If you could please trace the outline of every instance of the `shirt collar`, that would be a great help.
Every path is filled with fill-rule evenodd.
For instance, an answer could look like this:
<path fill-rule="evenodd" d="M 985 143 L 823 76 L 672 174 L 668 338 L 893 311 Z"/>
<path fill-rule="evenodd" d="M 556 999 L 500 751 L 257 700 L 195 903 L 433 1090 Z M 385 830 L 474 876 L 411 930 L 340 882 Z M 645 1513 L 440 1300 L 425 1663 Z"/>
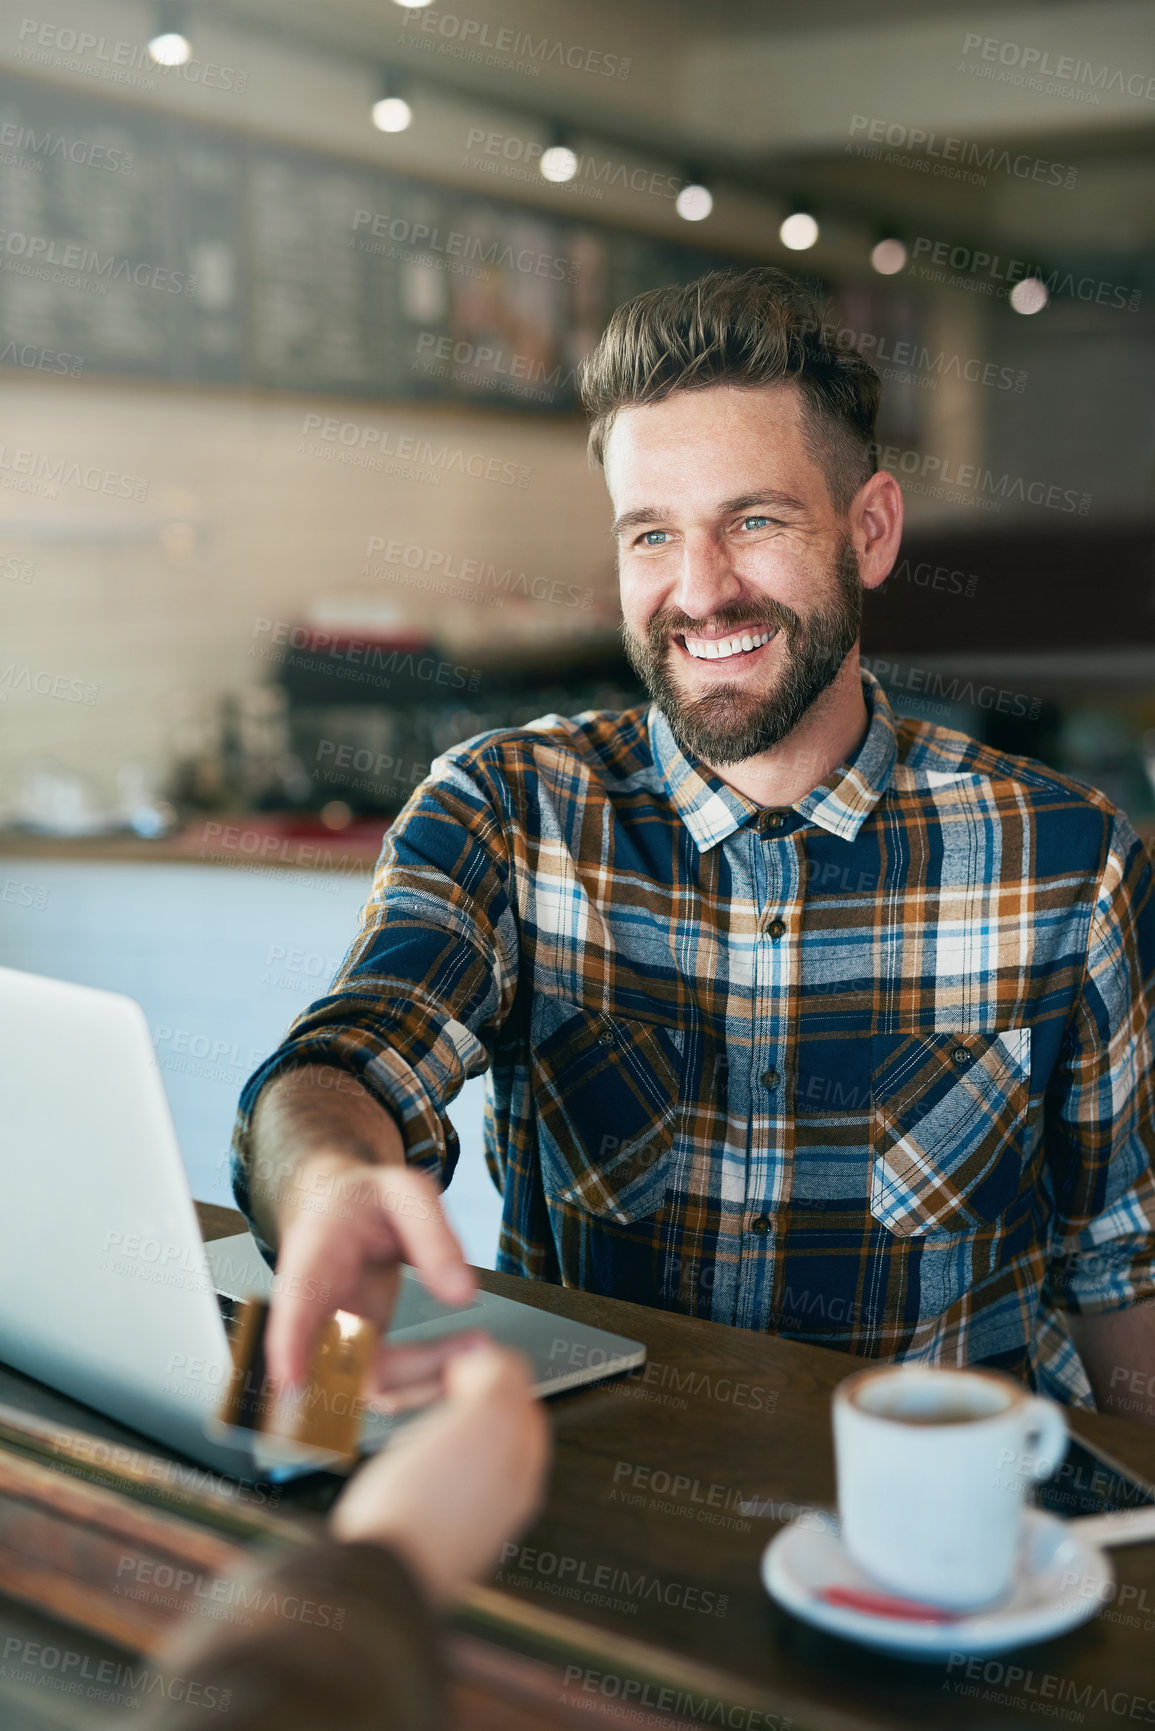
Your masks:
<path fill-rule="evenodd" d="M 826 780 L 787 808 L 841 838 L 852 841 L 889 786 L 897 755 L 894 714 L 878 679 L 866 668 L 859 669 L 869 720 L 867 731 L 854 754 L 833 770 Z M 663 789 L 700 850 L 704 853 L 756 818 L 762 809 L 681 751 L 663 714 L 651 704 L 648 725 L 653 758 Z"/>

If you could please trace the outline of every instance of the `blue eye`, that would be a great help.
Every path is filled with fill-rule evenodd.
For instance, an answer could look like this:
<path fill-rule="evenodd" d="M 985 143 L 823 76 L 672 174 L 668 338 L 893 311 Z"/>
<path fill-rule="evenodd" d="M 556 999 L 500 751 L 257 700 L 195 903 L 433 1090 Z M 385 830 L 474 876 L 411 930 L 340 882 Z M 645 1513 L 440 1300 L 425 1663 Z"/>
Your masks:
<path fill-rule="evenodd" d="M 645 532 L 639 539 L 641 544 L 653 546 L 661 544 L 655 537 L 664 537 L 668 536 L 666 531 L 653 530 Z"/>
<path fill-rule="evenodd" d="M 753 524 L 760 526 L 764 526 L 773 521 L 767 517 L 759 516 L 747 516 L 742 521 L 744 527 Z"/>

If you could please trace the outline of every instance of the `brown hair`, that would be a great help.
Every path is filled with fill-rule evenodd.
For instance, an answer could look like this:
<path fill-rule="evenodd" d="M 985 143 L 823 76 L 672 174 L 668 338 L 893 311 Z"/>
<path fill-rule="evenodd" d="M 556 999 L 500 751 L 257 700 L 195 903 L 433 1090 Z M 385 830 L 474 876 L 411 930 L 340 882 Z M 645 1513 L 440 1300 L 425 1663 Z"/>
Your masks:
<path fill-rule="evenodd" d="M 832 503 L 841 514 L 875 469 L 873 438 L 882 382 L 875 368 L 861 356 L 835 346 L 822 299 L 799 280 L 772 266 L 759 266 L 740 272 L 717 270 L 684 285 L 669 285 L 642 294 L 616 308 L 597 346 L 581 368 L 581 400 L 592 421 L 589 438 L 590 461 L 603 465 L 607 438 L 620 408 L 659 402 L 676 391 L 726 384 L 754 387 L 795 382 L 801 394 L 803 432 L 808 452 L 824 470 Z"/>

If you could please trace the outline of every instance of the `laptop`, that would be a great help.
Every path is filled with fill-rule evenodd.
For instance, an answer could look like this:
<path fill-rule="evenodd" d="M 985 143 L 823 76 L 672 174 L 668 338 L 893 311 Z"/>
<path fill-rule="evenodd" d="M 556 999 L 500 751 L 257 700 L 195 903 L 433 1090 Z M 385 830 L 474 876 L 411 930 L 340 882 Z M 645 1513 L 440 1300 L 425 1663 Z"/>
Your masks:
<path fill-rule="evenodd" d="M 283 1480 L 315 1469 L 311 1464 L 271 1468 L 259 1446 L 218 1440 L 207 1433 L 229 1381 L 232 1364 L 226 1322 L 235 1299 L 271 1291 L 271 1273 L 249 1233 L 204 1245 L 147 1023 L 136 1001 L 117 994 L 0 967 L 0 1187 L 0 1360 L 212 1470 L 244 1481 Z M 440 1305 L 406 1269 L 388 1338 L 413 1343 L 464 1327 L 479 1327 L 532 1361 L 537 1393 L 547 1395 L 619 1374 L 646 1362 L 642 1343 L 485 1292 L 461 1310 Z M 381 1446 L 398 1420 L 367 1413 L 359 1441 L 366 1452 Z"/>

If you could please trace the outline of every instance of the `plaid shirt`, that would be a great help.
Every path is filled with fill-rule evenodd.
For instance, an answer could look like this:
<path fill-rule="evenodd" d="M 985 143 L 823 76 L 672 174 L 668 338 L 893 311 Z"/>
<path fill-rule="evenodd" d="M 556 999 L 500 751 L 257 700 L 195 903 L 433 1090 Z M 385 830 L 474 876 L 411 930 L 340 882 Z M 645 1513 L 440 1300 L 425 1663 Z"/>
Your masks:
<path fill-rule="evenodd" d="M 763 810 L 685 757 L 655 707 L 558 717 L 481 736 L 441 756 L 388 833 L 359 933 L 328 994 L 308 1008 L 243 1090 L 234 1145 L 235 1195 L 251 1217 L 244 1173 L 249 1117 L 259 1089 L 281 1067 L 311 1059 L 351 1070 L 400 1120 L 409 1161 L 450 1182 L 459 1148 L 445 1111 L 466 1078 L 487 1071 L 486 1158 L 504 1199 L 498 1268 L 877 1358 L 998 1366 L 1069 1403 L 1094 1401 L 1060 1313 L 1119 1309 L 1155 1295 L 1155 895 L 1151 862 L 1123 813 L 1092 787 L 929 722 L 896 718 L 875 676 L 862 671 L 870 725 L 855 755 L 789 808 Z"/>

